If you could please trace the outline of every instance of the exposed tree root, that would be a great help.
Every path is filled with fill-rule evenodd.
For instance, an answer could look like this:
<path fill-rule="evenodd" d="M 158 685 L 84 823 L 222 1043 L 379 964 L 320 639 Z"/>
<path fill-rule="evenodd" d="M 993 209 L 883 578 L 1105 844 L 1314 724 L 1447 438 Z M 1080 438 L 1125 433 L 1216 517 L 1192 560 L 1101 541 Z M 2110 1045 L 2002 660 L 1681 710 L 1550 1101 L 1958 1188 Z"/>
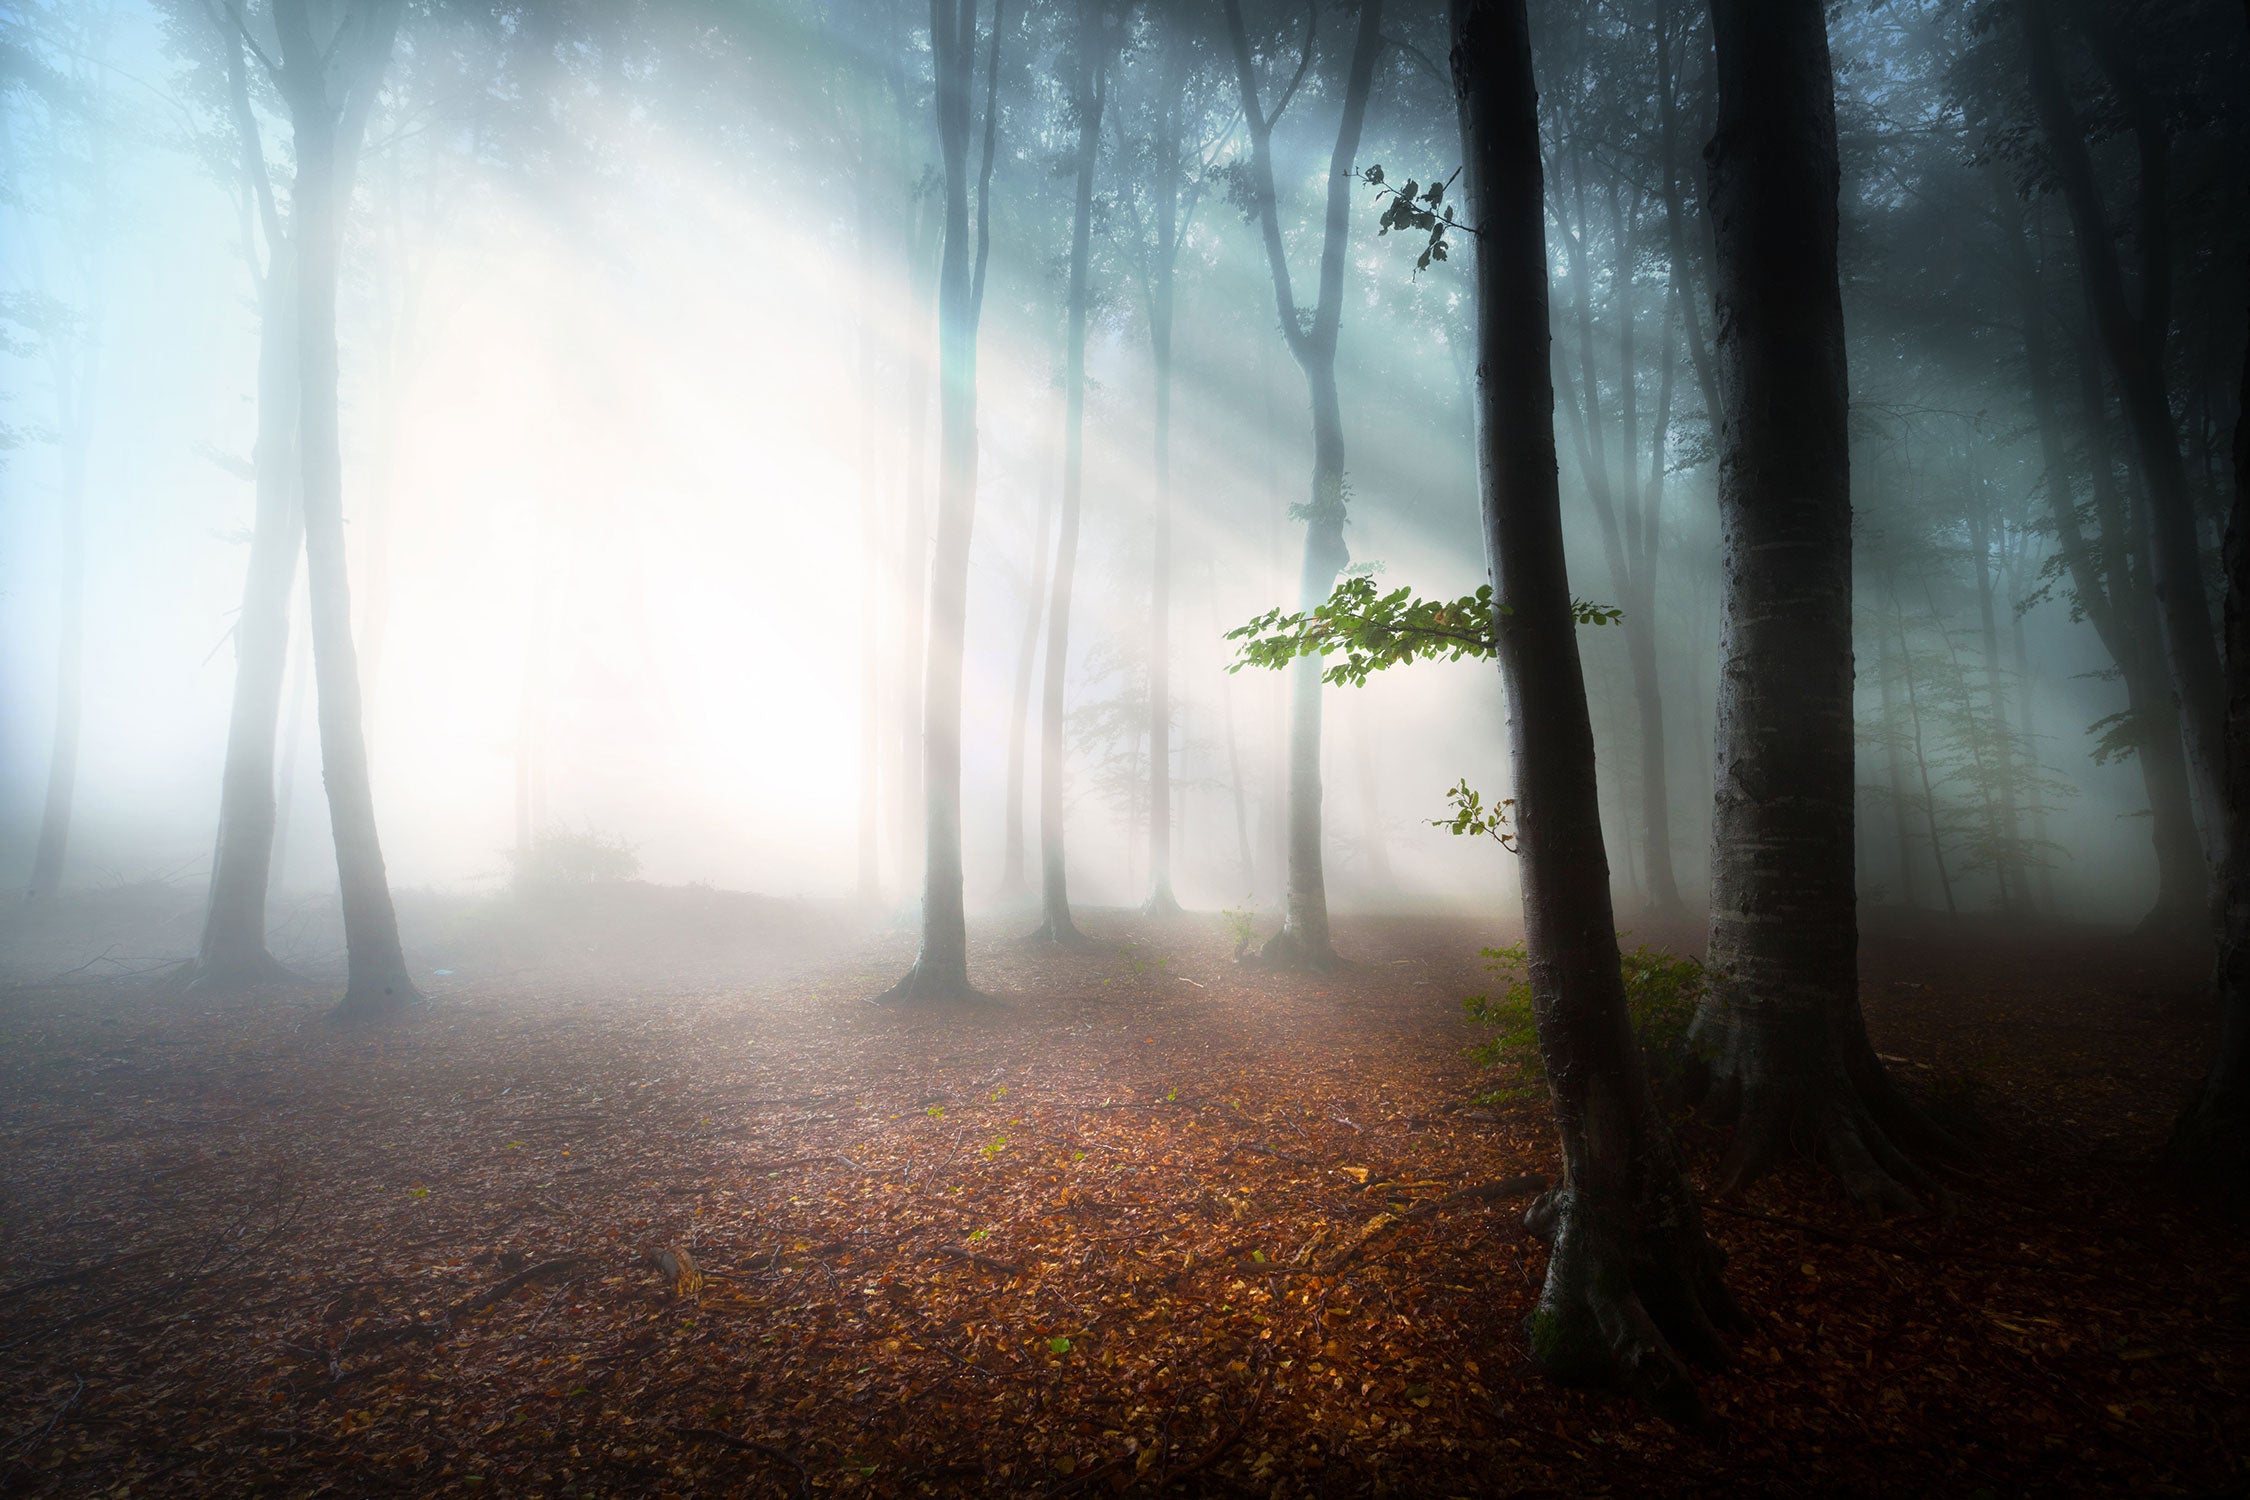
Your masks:
<path fill-rule="evenodd" d="M 1727 1362 L 1719 1331 L 1742 1326 L 1743 1318 L 1722 1280 L 1724 1253 L 1703 1234 L 1692 1204 L 1606 1205 L 1589 1203 L 1568 1182 L 1545 1193 L 1526 1214 L 1526 1227 L 1553 1247 L 1541 1298 L 1525 1325 L 1533 1359 L 1550 1378 L 1568 1384 L 1620 1389 L 1664 1418 L 1687 1425 L 1700 1424 L 1705 1414 L 1688 1363 L 1718 1367 Z"/>
<path fill-rule="evenodd" d="M 990 996 L 974 988 L 967 979 L 964 971 L 950 971 L 918 962 L 889 989 L 868 998 L 868 1003 L 889 1008 L 912 1006 L 972 1005 L 995 1003 Z"/>
<path fill-rule="evenodd" d="M 1698 1033 L 1720 1032 L 1723 1038 L 1706 1077 L 1700 1102 L 1708 1115 L 1733 1125 L 1733 1138 L 1718 1175 L 1721 1195 L 1735 1195 L 1790 1158 L 1814 1161 L 1832 1173 L 1849 1199 L 1875 1217 L 1919 1211 L 1946 1201 L 1944 1179 L 1961 1180 L 1954 1167 L 1969 1160 L 1967 1149 L 1907 1099 L 1860 1034 L 1856 1047 L 1833 1036 L 1828 1020 L 1719 1009 L 1698 1022 Z"/>
<path fill-rule="evenodd" d="M 1255 960 L 1261 967 L 1290 972 L 1326 972 L 1341 966 L 1342 961 L 1325 939 L 1315 941 L 1286 925 L 1259 949 Z"/>
<path fill-rule="evenodd" d="M 1038 927 L 1020 939 L 1024 946 L 1043 945 L 1068 948 L 1088 947 L 1090 941 L 1077 926 L 1066 910 L 1060 914 L 1045 916 Z"/>

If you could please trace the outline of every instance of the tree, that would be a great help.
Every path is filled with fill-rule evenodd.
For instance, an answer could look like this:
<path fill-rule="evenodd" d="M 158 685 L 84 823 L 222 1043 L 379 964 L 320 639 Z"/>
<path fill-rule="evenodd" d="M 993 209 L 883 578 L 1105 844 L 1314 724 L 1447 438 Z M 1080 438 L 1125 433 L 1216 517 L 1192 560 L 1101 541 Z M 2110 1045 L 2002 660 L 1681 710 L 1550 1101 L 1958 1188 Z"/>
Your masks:
<path fill-rule="evenodd" d="M 1082 505 L 1083 440 L 1086 328 L 1088 318 L 1094 178 L 1100 152 L 1101 124 L 1108 93 L 1109 8 L 1105 0 L 1078 0 L 1070 104 L 1078 132 L 1065 332 L 1063 457 L 1058 534 L 1050 585 L 1041 705 L 1041 921 L 1032 938 L 1065 946 L 1083 941 L 1070 913 L 1065 852 L 1064 725 L 1071 615 Z"/>
<path fill-rule="evenodd" d="M 236 665 L 210 888 L 198 954 L 184 974 L 190 989 L 224 990 L 289 976 L 267 951 L 266 916 L 276 831 L 275 751 L 289 647 L 289 612 L 304 535 L 296 434 L 298 415 L 295 255 L 266 161 L 263 137 L 249 97 L 245 38 L 232 22 L 212 13 L 226 61 L 228 115 L 234 128 L 244 195 L 254 207 L 267 250 L 260 270 L 254 243 L 245 243 L 259 308 L 255 466 L 256 510 L 241 607 L 233 634 Z"/>
<path fill-rule="evenodd" d="M 275 0 L 273 15 L 280 59 L 267 61 L 291 116 L 297 165 L 293 210 L 297 249 L 296 319 L 301 483 L 322 762 L 338 864 L 347 952 L 347 989 L 338 1014 L 352 1020 L 383 1020 L 419 998 L 406 967 L 378 836 L 364 733 L 346 559 L 338 402 L 337 289 L 341 244 L 357 150 L 392 48 L 404 0 L 350 0 L 336 8 L 326 36 L 317 35 L 308 0 Z"/>
<path fill-rule="evenodd" d="M 938 294 L 939 455 L 937 539 L 931 566 L 921 717 L 925 814 L 924 885 L 920 948 L 914 965 L 878 1001 L 938 1001 L 970 997 L 961 844 L 961 700 L 970 549 L 973 536 L 977 478 L 976 343 L 988 254 L 991 181 L 997 149 L 997 79 L 1005 0 L 996 0 L 988 63 L 982 162 L 978 173 L 977 220 L 973 250 L 970 236 L 968 160 L 976 19 L 976 0 L 932 0 L 931 29 L 937 127 L 944 175 L 943 235 Z"/>
<path fill-rule="evenodd" d="M 2192 493 L 2174 422 L 2165 344 L 2172 321 L 2170 211 L 2167 196 L 2169 142 L 2166 127 L 2131 41 L 2097 21 L 2091 49 L 2121 100 L 2139 153 L 2135 225 L 2142 260 L 2138 308 L 2127 297 L 2124 276 L 2076 107 L 2063 77 L 2049 0 L 2018 0 L 2032 103 L 2074 231 L 2082 285 L 2103 354 L 2115 377 L 2144 482 L 2148 565 L 2190 773 L 2207 808 L 2225 807 L 2222 669 L 2204 589 Z"/>
<path fill-rule="evenodd" d="M 1707 153 L 1716 244 L 1717 382 L 1722 401 L 1719 492 L 1726 566 L 1716 738 L 1710 986 L 1695 1023 L 1711 1062 L 1706 1105 L 1736 1126 L 1721 1183 L 1737 1190 L 1794 1150 L 1822 1160 L 1856 1201 L 1876 1210 L 1909 1208 L 1933 1183 L 1906 1152 L 1951 1146 L 1900 1094 L 1867 1040 L 1857 993 L 1851 531 L 1845 343 L 1837 264 L 1838 176 L 1833 82 L 1820 0 L 1713 0 L 1718 129 Z"/>
<path fill-rule="evenodd" d="M 1496 583 L 1489 620 L 1510 705 L 1509 735 L 1534 1013 L 1564 1155 L 1564 1181 L 1533 1208 L 1532 1222 L 1553 1244 L 1540 1300 L 1527 1325 L 1533 1358 L 1555 1378 L 1620 1384 L 1663 1414 L 1692 1418 L 1701 1408 L 1683 1358 L 1720 1359 L 1717 1327 L 1739 1317 L 1719 1275 L 1724 1255 L 1706 1236 L 1627 1018 L 1596 789 L 1592 732 L 1575 632 L 1580 610 L 1569 595 L 1556 473 L 1542 170 L 1531 50 L 1523 0 L 1452 0 L 1452 60 L 1475 241 L 1480 492 L 1488 556 Z"/>
<path fill-rule="evenodd" d="M 1240 0 L 1226 0 L 1226 19 L 1251 154 L 1248 191 L 1269 263 L 1283 340 L 1305 376 L 1310 400 L 1315 456 L 1309 497 L 1302 512 L 1307 528 L 1300 583 L 1301 608 L 1318 606 L 1350 559 L 1343 532 L 1346 516 L 1345 450 L 1336 369 L 1348 241 L 1352 170 L 1372 89 L 1374 63 L 1382 47 L 1382 0 L 1361 0 L 1357 31 L 1344 81 L 1338 126 L 1329 166 L 1316 300 L 1308 310 L 1297 303 L 1279 216 L 1271 143 L 1271 131 L 1305 77 L 1312 60 L 1315 26 L 1309 21 L 1300 62 L 1269 114 L 1262 107 L 1253 52 Z M 1288 746 L 1288 867 L 1283 926 L 1261 955 L 1270 962 L 1319 968 L 1336 961 L 1330 938 L 1323 867 L 1320 766 L 1321 665 L 1308 656 L 1293 667 Z"/>

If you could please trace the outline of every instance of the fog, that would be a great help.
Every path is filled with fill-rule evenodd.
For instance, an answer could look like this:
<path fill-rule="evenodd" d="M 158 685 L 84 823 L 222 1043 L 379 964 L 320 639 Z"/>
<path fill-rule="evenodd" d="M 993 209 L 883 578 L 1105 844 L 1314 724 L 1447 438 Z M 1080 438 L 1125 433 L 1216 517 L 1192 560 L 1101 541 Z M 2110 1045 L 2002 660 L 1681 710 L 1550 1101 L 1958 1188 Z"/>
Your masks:
<path fill-rule="evenodd" d="M 865 893 L 909 913 L 920 891 L 919 680 L 937 457 L 935 144 L 928 127 L 928 19 L 908 9 L 415 6 L 372 110 L 345 233 L 340 308 L 343 505 L 374 806 L 393 883 L 442 891 L 499 889 L 526 830 L 595 834 L 631 846 L 643 880 L 826 898 Z M 9 316 L 0 576 L 0 868 L 25 878 L 50 780 L 71 508 L 84 518 L 82 706 L 64 888 L 208 879 L 255 492 L 260 232 L 225 104 L 227 34 L 206 6 L 86 2 L 22 7 L 10 22 L 3 243 Z M 2127 694 L 2062 565 L 1991 206 L 1997 181 L 2029 221 L 2062 360 L 2079 358 L 2066 223 L 2029 166 L 1991 159 L 1961 16 L 1942 6 L 1838 15 L 1858 553 L 1862 903 L 1941 905 L 1922 775 L 1958 908 L 1998 904 L 2004 865 L 2053 915 L 2129 922 L 2156 893 L 2146 790 L 2133 758 L 2092 753 Z M 1132 906 L 1148 887 L 1146 708 L 1153 525 L 1148 148 L 1167 33 L 1189 35 L 1184 130 L 1197 197 L 1180 252 L 1173 417 L 1172 775 L 1176 886 L 1189 906 L 1272 908 L 1284 879 L 1284 674 L 1228 671 L 1230 628 L 1296 596 L 1311 445 L 1304 381 L 1276 332 L 1272 279 L 1239 183 L 1247 142 L 1217 22 L 1136 10 L 1122 26 L 1095 181 L 1083 528 L 1067 681 L 1069 871 L 1078 900 Z M 1557 12 L 1549 199 L 1564 498 L 1575 592 L 1618 604 L 1590 497 L 1578 304 L 1587 295 L 1608 468 L 1646 477 L 1662 376 L 1669 405 L 1653 597 L 1675 868 L 1691 900 L 1703 891 L 1720 592 L 1712 430 L 1675 310 L 1646 100 L 1604 96 L 1645 36 Z M 1064 19 L 1005 17 L 989 288 L 978 343 L 980 445 L 965 652 L 962 851 L 973 903 L 999 890 L 1011 709 L 1042 516 L 1057 492 L 1072 117 Z M 1465 276 L 1375 232 L 1380 200 L 1355 189 L 1339 348 L 1352 561 L 1383 585 L 1451 597 L 1484 579 L 1471 465 Z M 1325 826 L 1333 899 L 1345 906 L 1512 899 L 1509 856 L 1433 826 L 1455 781 L 1508 795 L 1498 678 L 1472 660 L 1326 689 Z M 300 575 L 278 738 L 277 897 L 334 891 Z M 1583 633 L 1613 878 L 1625 912 L 1646 902 L 1640 735 L 1623 629 Z M 2209 517 L 2230 482 L 2210 396 L 2241 333 L 2236 217 L 2181 279 L 2176 357 L 2205 381 L 2181 416 Z M 1424 62 L 1442 52 L 1442 17 L 1406 12 L 1377 73 L 1356 167 L 1451 173 L 1450 106 Z M 1283 226 L 1307 301 L 1349 24 L 1334 23 L 1274 137 Z M 1690 247 L 1704 256 L 1695 149 L 1707 42 L 1694 30 L 1678 64 Z M 2240 145 L 2231 115 L 2205 125 L 2173 188 L 2190 214 Z M 252 59 L 249 91 L 284 208 L 291 162 L 286 108 Z M 1625 452 L 1616 360 L 1623 319 L 1638 321 L 1637 447 Z M 1254 17 L 1277 91 L 1302 33 L 1279 13 Z M 1897 661 L 1916 665 L 1921 759 L 1907 736 Z M 1025 838 L 1037 841 L 1037 678 L 1033 680 Z M 1989 661 L 1977 593 L 1988 566 L 2001 655 Z M 2065 446 L 2085 446 L 2075 375 L 2066 376 Z M 2022 832 L 1994 832 L 1995 788 L 2014 796 Z M 871 790 L 874 865 L 858 852 Z"/>

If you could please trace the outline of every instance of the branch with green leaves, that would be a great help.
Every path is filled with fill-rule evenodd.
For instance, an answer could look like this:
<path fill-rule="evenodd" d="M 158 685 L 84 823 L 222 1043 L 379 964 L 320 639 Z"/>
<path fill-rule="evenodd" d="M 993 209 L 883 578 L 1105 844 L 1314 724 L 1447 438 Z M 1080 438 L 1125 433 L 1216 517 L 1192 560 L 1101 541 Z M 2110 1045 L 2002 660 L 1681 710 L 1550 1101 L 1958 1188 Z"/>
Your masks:
<path fill-rule="evenodd" d="M 1361 172 L 1362 181 L 1375 190 L 1378 201 L 1385 204 L 1379 223 L 1379 237 L 1395 230 L 1426 232 L 1427 240 L 1416 260 L 1416 273 L 1449 258 L 1448 232 L 1457 229 L 1473 234 L 1478 230 L 1455 219 L 1453 204 L 1445 196 L 1460 168 L 1442 182 L 1433 180 L 1426 188 L 1411 177 L 1400 188 L 1389 184 L 1383 167 L 1378 163 Z"/>
<path fill-rule="evenodd" d="M 1489 584 L 1453 601 L 1419 597 L 1407 586 L 1382 594 L 1371 577 L 1354 575 L 1338 582 L 1327 600 L 1310 611 L 1270 610 L 1228 633 L 1226 638 L 1240 643 L 1230 673 L 1251 666 L 1278 670 L 1300 657 L 1334 658 L 1325 665 L 1321 680 L 1336 685 L 1362 686 L 1373 672 L 1417 660 L 1490 659 L 1495 653 L 1494 620 L 1507 606 L 1495 606 Z M 1623 610 L 1573 599 L 1573 616 L 1580 625 L 1608 625 L 1622 619 Z"/>

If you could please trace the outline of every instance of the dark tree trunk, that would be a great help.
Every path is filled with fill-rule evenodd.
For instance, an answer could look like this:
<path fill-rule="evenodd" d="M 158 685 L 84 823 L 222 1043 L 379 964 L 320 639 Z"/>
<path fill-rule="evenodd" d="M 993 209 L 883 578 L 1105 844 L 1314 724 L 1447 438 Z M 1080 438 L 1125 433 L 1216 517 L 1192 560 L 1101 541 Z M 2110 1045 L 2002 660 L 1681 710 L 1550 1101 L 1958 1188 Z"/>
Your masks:
<path fill-rule="evenodd" d="M 1718 383 L 1723 402 L 1719 489 L 1725 563 L 1725 608 L 1717 705 L 1710 986 L 1696 1026 L 1713 1060 L 1707 1104 L 1736 1127 L 1722 1182 L 1735 1191 L 1793 1151 L 1812 1155 L 1832 1169 L 1853 1198 L 1875 1210 L 1909 1208 L 1930 1182 L 1902 1148 L 1948 1145 L 1901 1097 L 1868 1043 L 1857 998 L 1851 528 L 1844 331 L 1837 270 L 1838 182 L 1833 85 L 1820 0 L 1712 0 L 1718 67 L 1718 122 L 1708 155 L 1717 243 Z"/>
<path fill-rule="evenodd" d="M 1090 264 L 1093 182 L 1099 155 L 1101 119 L 1106 101 L 1106 23 L 1102 0 L 1079 0 L 1072 99 L 1079 130 L 1075 164 L 1074 208 L 1067 297 L 1064 384 L 1063 466 L 1057 547 L 1050 589 L 1041 708 L 1041 922 L 1033 938 L 1065 945 L 1084 941 L 1071 916 L 1067 887 L 1064 721 L 1071 617 L 1082 503 L 1085 346 L 1090 294 Z"/>
<path fill-rule="evenodd" d="M 299 454 L 322 762 L 337 860 L 347 952 L 347 986 L 338 1016 L 352 1020 L 383 1020 L 420 998 L 407 973 L 377 831 L 363 727 L 346 558 L 339 431 L 336 306 L 341 234 L 357 140 L 340 125 L 373 91 L 388 58 L 401 7 L 393 0 L 376 0 L 338 17 L 339 37 L 326 43 L 314 39 L 304 0 L 281 0 L 274 9 L 298 159 L 294 208 L 298 281 Z M 341 104 L 330 97 L 331 54 L 347 42 L 346 99 Z"/>
<path fill-rule="evenodd" d="M 1003 0 L 995 0 L 977 231 L 973 252 L 970 238 L 968 153 L 976 28 L 976 0 L 931 0 L 938 134 L 944 166 L 943 237 L 938 288 L 939 464 L 937 537 L 931 568 L 921 720 L 923 741 L 922 778 L 925 801 L 924 884 L 920 950 L 913 966 L 880 1001 L 938 1001 L 973 997 L 967 974 L 964 887 L 961 844 L 961 699 L 969 565 L 977 487 L 977 335 L 989 232 L 989 195 L 998 126 L 991 95 L 996 87 Z"/>
<path fill-rule="evenodd" d="M 2218 939 L 2214 981 L 2220 1013 L 2220 1037 L 2201 1090 L 2182 1116 L 2170 1141 L 2169 1156 L 2186 1178 L 2238 1208 L 2250 1203 L 2250 349 L 2245 350 L 2233 449 L 2235 489 L 2223 552 L 2227 585 L 2224 610 L 2227 852 L 2218 872 Z"/>
<path fill-rule="evenodd" d="M 1494 631 L 1507 699 L 1530 969 L 1538 1031 L 1564 1154 L 1564 1180 L 1535 1206 L 1529 1221 L 1552 1245 L 1541 1299 L 1526 1324 L 1533 1357 L 1553 1378 L 1621 1386 L 1668 1416 L 1695 1417 L 1702 1410 L 1682 1356 L 1715 1362 L 1723 1357 L 1715 1327 L 1738 1319 L 1721 1277 L 1723 1254 L 1706 1236 L 1627 1016 L 1595 782 L 1594 746 L 1566 572 L 1555 458 L 1543 186 L 1529 36 L 1522 0 L 1453 0 L 1451 60 L 1463 139 L 1477 294 L 1479 452 L 1484 530 L 1495 581 Z"/>
<path fill-rule="evenodd" d="M 1348 247 L 1353 168 L 1382 41 L 1382 0 L 1362 0 L 1329 170 L 1316 304 L 1305 314 L 1297 304 L 1279 219 L 1270 144 L 1272 118 L 1263 111 L 1240 0 L 1226 0 L 1226 17 L 1251 152 L 1252 189 L 1274 289 L 1283 339 L 1306 377 L 1314 438 L 1314 464 L 1305 516 L 1307 531 L 1300 575 L 1299 608 L 1310 611 L 1325 601 L 1350 557 L 1345 542 L 1345 447 L 1335 368 Z M 1287 872 L 1282 930 L 1262 950 L 1265 962 L 1318 969 L 1336 962 L 1329 930 L 1323 863 L 1321 756 L 1321 658 L 1301 657 L 1291 666 L 1287 779 Z"/>
<path fill-rule="evenodd" d="M 2074 229 L 2081 278 L 2102 348 L 2118 387 L 2145 485 L 2148 570 L 2156 599 L 2162 644 L 2178 709 L 2188 773 L 2217 824 L 2224 824 L 2224 685 L 2202 577 L 2193 497 L 2172 414 L 2164 347 L 2170 318 L 2168 221 L 2165 191 L 2167 141 L 2129 67 L 2113 67 L 2134 128 L 2140 164 L 2138 234 L 2143 251 L 2142 306 L 2132 308 L 2078 115 L 2060 70 L 2049 0 L 2023 0 L 2019 7 L 2028 60 L 2031 98 Z M 2223 825 L 2211 841 L 2218 862 L 2226 857 Z M 2112 42 L 2098 36 L 2090 40 L 2099 56 Z"/>

